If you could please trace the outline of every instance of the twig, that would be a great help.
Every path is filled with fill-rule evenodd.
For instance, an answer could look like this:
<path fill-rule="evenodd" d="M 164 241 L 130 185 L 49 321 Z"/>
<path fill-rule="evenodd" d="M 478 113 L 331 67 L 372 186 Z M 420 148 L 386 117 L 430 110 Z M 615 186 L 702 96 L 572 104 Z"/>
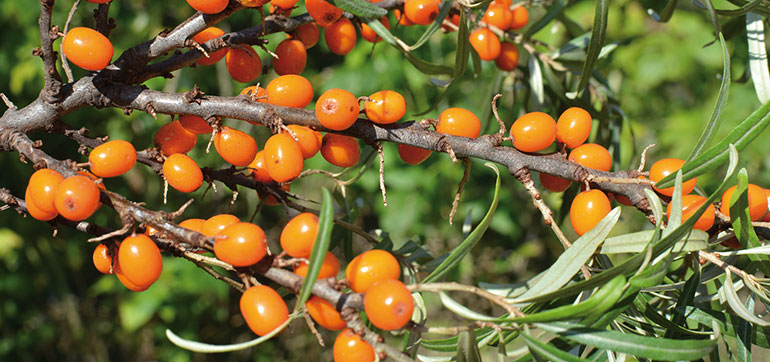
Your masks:
<path fill-rule="evenodd" d="M 493 98 L 491 102 L 493 114 L 500 127 L 498 132 L 497 134 L 501 137 L 505 137 L 506 129 L 505 123 L 502 121 L 498 113 L 497 102 L 498 99 L 502 97 L 502 94 L 497 93 Z"/>
<path fill-rule="evenodd" d="M 321 347 L 325 347 L 325 344 L 323 339 L 321 335 L 316 328 L 314 323 L 307 312 L 303 313 L 303 317 L 312 334 L 315 336 L 318 342 Z"/>
<path fill-rule="evenodd" d="M 388 207 L 387 201 L 387 197 L 385 184 L 384 177 L 384 156 L 383 147 L 381 142 L 376 142 L 376 145 L 379 158 L 379 182 L 383 200 L 384 207 Z"/>
<path fill-rule="evenodd" d="M 53 0 L 40 0 L 41 8 L 41 12 L 39 20 L 39 29 L 41 37 L 41 48 L 35 50 L 32 54 L 40 56 L 44 63 L 44 88 L 42 94 L 44 97 L 44 101 L 50 104 L 61 102 L 61 78 L 56 67 L 56 54 L 53 50 L 53 42 L 58 36 L 58 27 L 51 28 L 51 19 L 54 2 Z"/>
<path fill-rule="evenodd" d="M 14 111 L 18 109 L 16 106 L 4 93 L 0 92 L 0 98 L 9 109 Z"/>
<path fill-rule="evenodd" d="M 642 151 L 640 160 L 640 164 L 638 170 L 640 172 L 644 171 L 646 160 L 646 156 L 648 151 L 652 148 L 656 146 L 656 144 L 650 144 Z"/>
<path fill-rule="evenodd" d="M 464 170 L 464 174 L 458 186 L 452 205 L 449 215 L 449 224 L 452 225 L 453 223 L 453 219 L 457 211 L 462 192 L 465 184 L 468 181 L 472 164 L 471 160 L 467 157 L 462 159 L 465 166 Z"/>
<path fill-rule="evenodd" d="M 74 82 L 74 77 L 72 71 L 66 58 L 63 49 L 63 41 L 60 44 L 60 50 L 61 54 L 60 54 L 62 65 L 68 80 L 68 82 Z M 73 4 L 68 15 L 66 22 L 65 21 L 64 34 L 68 33 L 70 24 L 73 16 L 79 6 L 80 0 L 76 0 Z"/>
<path fill-rule="evenodd" d="M 460 291 L 474 294 L 502 307 L 509 315 L 521 317 L 525 315 L 511 304 L 510 304 L 502 297 L 480 288 L 473 286 L 465 285 L 452 282 L 447 282 L 445 283 L 411 284 L 407 286 L 412 292 L 431 292 L 436 293 L 442 291 Z"/>

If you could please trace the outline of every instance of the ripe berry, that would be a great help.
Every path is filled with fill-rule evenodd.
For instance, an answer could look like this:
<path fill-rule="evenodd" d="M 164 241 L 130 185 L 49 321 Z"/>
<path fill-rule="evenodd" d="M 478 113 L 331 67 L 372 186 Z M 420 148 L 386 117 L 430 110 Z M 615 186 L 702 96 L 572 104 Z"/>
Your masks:
<path fill-rule="evenodd" d="M 273 67 L 276 73 L 280 75 L 291 74 L 301 74 L 306 65 L 307 55 L 305 46 L 301 41 L 293 39 L 285 39 L 276 47 L 275 52 L 278 57 L 277 59 L 273 58 Z"/>
<path fill-rule="evenodd" d="M 566 190 L 570 185 L 571 181 L 563 178 L 543 173 L 540 173 L 539 176 L 541 184 L 548 190 L 552 192 L 562 192 Z"/>
<path fill-rule="evenodd" d="M 413 146 L 402 144 L 398 144 L 397 148 L 400 158 L 406 163 L 412 165 L 417 165 L 421 163 L 426 160 L 431 155 L 432 151 L 425 149 Z"/>
<path fill-rule="evenodd" d="M 610 202 L 608 198 L 602 191 L 596 189 L 578 193 L 573 200 L 570 209 L 570 221 L 574 230 L 578 235 L 582 235 L 594 228 L 611 210 Z"/>
<path fill-rule="evenodd" d="M 364 298 L 365 311 L 370 321 L 377 327 L 384 330 L 395 330 L 403 328 L 411 319 L 414 306 L 414 301 L 408 288 L 401 282 L 397 280 L 383 280 L 370 287 L 366 292 Z"/>
<path fill-rule="evenodd" d="M 263 230 L 258 226 L 254 224 L 245 222 L 240 222 L 231 225 L 222 230 L 217 236 L 214 246 L 214 252 L 218 259 L 237 267 L 243 267 L 252 265 L 260 261 L 265 255 L 267 251 L 267 239 Z"/>
<path fill-rule="evenodd" d="M 198 218 L 192 218 L 183 221 L 178 224 L 181 227 L 198 232 L 201 232 L 203 224 L 207 221 L 206 220 Z"/>
<path fill-rule="evenodd" d="M 271 6 L 284 10 L 288 10 L 294 7 L 296 4 L 298 0 L 271 0 L 270 2 Z M 290 14 L 285 14 L 286 18 Z"/>
<path fill-rule="evenodd" d="M 280 133 L 272 136 L 265 142 L 264 156 L 266 169 L 272 179 L 280 183 L 288 182 L 296 178 L 301 174 L 304 160 L 302 150 L 299 144 L 287 133 Z"/>
<path fill-rule="evenodd" d="M 247 95 L 251 97 L 256 100 L 256 102 L 264 103 L 268 103 L 267 98 L 268 94 L 266 89 L 259 86 L 250 86 L 243 89 L 240 93 L 240 95 Z M 257 124 L 253 122 L 249 121 L 250 123 Z"/>
<path fill-rule="evenodd" d="M 321 124 L 325 127 L 334 130 L 345 130 L 354 124 L 357 119 L 360 110 L 357 98 L 351 92 L 341 89 L 331 89 L 326 91 L 318 98 L 315 108 L 315 114 Z"/>
<path fill-rule="evenodd" d="M 278 16 L 282 16 L 288 18 L 291 14 L 294 8 L 294 4 L 296 4 L 297 0 L 274 0 L 270 2 L 269 10 L 269 14 Z M 275 6 L 274 3 L 287 4 L 292 4 L 286 8 Z"/>
<path fill-rule="evenodd" d="M 72 221 L 81 221 L 91 216 L 99 208 L 99 200 L 100 194 L 99 189 L 93 181 L 87 177 L 78 175 L 69 177 L 60 182 L 55 191 L 54 200 L 55 208 L 62 217 Z"/>
<path fill-rule="evenodd" d="M 207 28 L 195 35 L 192 39 L 197 43 L 202 44 L 212 39 L 218 38 L 225 34 L 223 30 L 213 26 Z M 209 57 L 203 56 L 197 60 L 198 64 L 203 66 L 212 65 L 216 63 L 224 57 L 229 49 L 220 49 L 211 53 L 207 56 Z"/>
<path fill-rule="evenodd" d="M 707 198 L 697 195 L 682 195 L 682 220 L 683 222 L 690 218 L 694 213 L 698 209 L 706 202 Z M 713 204 L 710 204 L 702 215 L 701 215 L 693 226 L 693 228 L 705 231 L 708 231 L 713 225 L 715 218 L 715 208 Z M 669 203 L 667 207 L 667 216 L 670 220 L 672 208 L 672 203 Z"/>
<path fill-rule="evenodd" d="M 306 309 L 314 321 L 323 327 L 329 330 L 340 330 L 346 328 L 346 322 L 341 317 L 340 313 L 336 311 L 333 305 L 329 302 L 317 296 L 314 295 L 309 298 L 305 304 Z"/>
<path fill-rule="evenodd" d="M 321 144 L 316 134 L 318 132 L 311 129 L 309 127 L 297 125 L 289 125 L 286 127 L 294 133 L 298 140 L 304 159 L 308 159 L 314 156 L 320 150 Z"/>
<path fill-rule="evenodd" d="M 222 127 L 216 135 L 214 141 L 215 147 L 219 155 L 226 161 L 234 166 L 241 167 L 249 165 L 258 151 L 258 147 L 256 141 L 249 135 L 241 131 L 228 127 Z"/>
<path fill-rule="evenodd" d="M 752 221 L 756 221 L 762 218 L 768 212 L 768 201 L 762 188 L 753 184 L 748 184 L 747 194 L 750 218 Z M 732 186 L 724 192 L 721 198 L 721 202 L 720 211 L 729 218 L 730 216 L 730 201 L 737 186 Z"/>
<path fill-rule="evenodd" d="M 513 20 L 513 14 L 505 3 L 502 2 L 492 1 L 488 7 L 481 21 L 486 24 L 496 27 L 499 29 L 505 31 L 511 27 Z"/>
<path fill-rule="evenodd" d="M 306 23 L 301 25 L 295 29 L 294 36 L 301 41 L 304 45 L 306 49 L 311 48 L 316 45 L 319 38 L 319 32 L 318 28 L 315 23 Z"/>
<path fill-rule="evenodd" d="M 570 148 L 575 148 L 581 145 L 587 140 L 590 135 L 592 127 L 592 116 L 585 110 L 578 107 L 571 107 L 564 111 L 560 116 L 557 122 L 557 139 Z"/>
<path fill-rule="evenodd" d="M 669 158 L 663 159 L 656 162 L 651 166 L 650 171 L 649 179 L 656 183 L 669 175 L 677 172 L 685 164 L 684 160 Z M 685 195 L 690 193 L 696 187 L 697 178 L 693 178 L 682 183 L 682 194 Z M 662 189 L 652 186 L 656 191 L 667 196 L 672 196 L 674 191 L 674 186 Z"/>
<path fill-rule="evenodd" d="M 160 150 L 163 155 L 168 156 L 177 153 L 187 153 L 194 147 L 197 142 L 197 135 L 185 129 L 178 120 L 177 121 L 173 121 L 161 127 L 156 133 L 154 139 L 155 146 Z"/>
<path fill-rule="evenodd" d="M 321 154 L 326 161 L 334 165 L 341 167 L 350 167 L 355 165 L 360 159 L 360 148 L 357 139 L 347 136 L 331 133 L 327 133 L 323 138 L 321 149 Z"/>
<path fill-rule="evenodd" d="M 269 0 L 238 0 L 239 3 L 245 7 L 249 7 L 254 8 L 261 7 L 269 2 Z"/>
<path fill-rule="evenodd" d="M 519 58 L 519 54 L 518 47 L 514 43 L 506 42 L 501 42 L 500 53 L 495 60 L 495 64 L 500 70 L 507 71 L 512 71 L 517 67 Z"/>
<path fill-rule="evenodd" d="M 339 20 L 343 13 L 343 10 L 324 0 L 305 0 L 305 5 L 308 13 L 316 22 L 319 26 L 325 27 L 334 23 Z"/>
<path fill-rule="evenodd" d="M 262 70 L 262 63 L 260 57 L 252 47 L 248 45 L 244 45 L 231 48 L 228 51 L 225 58 L 228 71 L 232 78 L 238 82 L 247 83 L 252 81 L 258 78 Z"/>
<path fill-rule="evenodd" d="M 340 332 L 335 341 L 333 348 L 333 354 L 334 362 L 371 362 L 375 361 L 375 352 L 372 346 L 349 328 L 347 328 Z"/>
<path fill-rule="evenodd" d="M 43 221 L 48 221 L 54 219 L 59 213 L 55 210 L 52 212 L 46 212 L 40 209 L 33 201 L 34 197 L 30 193 L 29 187 L 26 189 L 25 196 L 25 200 L 27 211 L 29 215 L 38 220 Z"/>
<path fill-rule="evenodd" d="M 29 180 L 26 192 L 27 192 L 30 198 L 24 197 L 27 203 L 34 203 L 37 209 L 44 214 L 54 214 L 54 218 L 58 214 L 54 202 L 55 189 L 65 178 L 56 171 L 48 168 L 44 168 L 34 172 Z"/>
<path fill-rule="evenodd" d="M 768 189 L 763 189 L 763 190 L 765 193 L 765 198 L 769 200 L 768 202 L 770 208 L 770 190 Z M 766 222 L 770 222 L 770 213 L 765 214 L 760 221 Z"/>
<path fill-rule="evenodd" d="M 325 40 L 328 47 L 331 52 L 340 55 L 344 55 L 350 52 L 356 44 L 356 31 L 354 26 L 350 20 L 343 17 L 334 23 L 325 27 Z"/>
<path fill-rule="evenodd" d="M 179 191 L 187 193 L 195 191 L 202 185 L 203 180 L 203 176 L 200 168 L 194 160 L 185 154 L 178 153 L 170 156 L 163 162 L 163 175 L 170 186 Z"/>
<path fill-rule="evenodd" d="M 283 249 L 287 254 L 295 258 L 308 258 L 310 255 L 315 242 L 318 228 L 318 218 L 315 214 L 309 213 L 301 213 L 290 220 L 283 229 L 280 236 L 280 242 Z"/>
<path fill-rule="evenodd" d="M 128 289 L 137 292 L 141 292 L 149 288 L 152 284 L 146 285 L 139 285 L 129 280 L 121 269 L 120 264 L 118 260 L 116 260 L 113 265 L 113 271 L 116 276 L 121 283 Z"/>
<path fill-rule="evenodd" d="M 501 44 L 499 38 L 492 31 L 487 28 L 481 28 L 472 32 L 469 37 L 471 45 L 478 54 L 481 59 L 487 61 L 495 60 L 501 54 Z"/>
<path fill-rule="evenodd" d="M 270 177 L 265 166 L 264 161 L 264 150 L 257 153 L 254 159 L 248 166 L 247 174 L 259 182 L 263 183 L 267 183 L 275 181 Z"/>
<path fill-rule="evenodd" d="M 550 146 L 555 141 L 557 130 L 556 123 L 550 115 L 542 112 L 531 112 L 522 116 L 515 121 L 511 127 L 510 134 L 513 139 L 513 144 L 515 148 L 523 152 L 538 152 Z"/>
<path fill-rule="evenodd" d="M 470 111 L 462 108 L 450 108 L 443 111 L 439 117 L 439 122 L 435 130 L 440 133 L 471 138 L 477 138 L 480 132 L 481 124 L 477 116 Z"/>
<path fill-rule="evenodd" d="M 187 130 L 192 133 L 197 134 L 212 134 L 213 130 L 212 126 L 207 123 L 202 117 L 191 115 L 181 115 L 179 118 L 180 125 Z"/>
<path fill-rule="evenodd" d="M 339 272 L 340 268 L 339 262 L 337 258 L 332 253 L 327 251 L 323 261 L 317 279 L 323 279 L 332 277 L 336 277 Z M 295 265 L 293 269 L 294 273 L 304 278 L 307 274 L 309 267 L 308 263 L 303 261 Z"/>
<path fill-rule="evenodd" d="M 526 26 L 530 17 L 526 8 L 522 6 L 518 6 L 518 7 L 512 10 L 513 19 L 511 25 L 510 30 L 517 30 L 522 28 Z"/>
<path fill-rule="evenodd" d="M 124 239 L 119 246 L 117 264 L 119 264 L 123 275 L 131 282 L 136 285 L 142 287 L 148 287 L 158 279 L 162 271 L 162 258 L 158 247 L 149 237 L 143 234 L 135 234 Z"/>
<path fill-rule="evenodd" d="M 374 30 L 365 23 L 361 22 L 361 34 L 362 38 L 372 43 L 378 43 L 381 39 Z M 387 29 L 390 29 L 390 25 L 389 21 L 387 17 L 383 16 L 379 20 L 382 25 Z"/>
<path fill-rule="evenodd" d="M 77 27 L 69 30 L 65 36 L 62 43 L 63 52 L 69 61 L 84 69 L 94 71 L 98 71 L 106 67 L 111 61 L 113 54 L 113 47 L 109 39 L 97 31 L 86 27 Z"/>
<path fill-rule="evenodd" d="M 439 8 L 441 4 L 441 0 L 406 0 L 404 3 L 404 13 L 409 21 L 414 24 L 421 25 L 430 25 L 439 14 Z"/>
<path fill-rule="evenodd" d="M 308 80 L 302 76 L 289 74 L 277 77 L 268 83 L 266 88 L 268 97 L 268 102 L 275 105 L 288 107 L 303 108 L 307 106 L 312 100 L 313 94 L 313 90 L 312 86 Z"/>
<path fill-rule="evenodd" d="M 380 124 L 391 124 L 403 118 L 406 112 L 406 103 L 404 97 L 398 92 L 387 90 L 383 90 L 375 93 L 369 96 L 369 100 L 365 102 L 364 106 L 367 117 L 370 121 Z"/>
<path fill-rule="evenodd" d="M 399 263 L 393 255 L 386 251 L 378 249 L 374 249 L 363 253 L 352 259 L 346 268 L 345 274 L 351 289 L 357 293 L 364 293 L 373 285 L 378 282 L 385 280 L 398 280 L 401 273 Z"/>
<path fill-rule="evenodd" d="M 241 297 L 240 302 L 240 306 L 241 314 L 251 330 L 257 335 L 262 336 L 271 332 L 277 328 L 287 320 L 289 312 L 285 302 L 277 292 L 268 286 L 262 285 L 256 285 L 246 290 Z"/>
<path fill-rule="evenodd" d="M 215 14 L 221 12 L 227 7 L 229 0 L 187 0 L 188 4 L 196 10 L 202 13 L 209 14 Z"/>
<path fill-rule="evenodd" d="M 397 21 L 399 25 L 405 26 L 409 26 L 416 25 L 404 14 L 402 14 L 401 10 L 397 9 L 394 9 L 394 16 Z"/>
<path fill-rule="evenodd" d="M 570 152 L 568 159 L 587 168 L 605 171 L 609 171 L 612 165 L 612 157 L 607 149 L 600 145 L 589 143 L 577 147 Z"/>
<path fill-rule="evenodd" d="M 92 173 L 100 177 L 114 177 L 122 175 L 133 167 L 136 162 L 137 156 L 134 146 L 129 142 L 122 140 L 113 140 L 105 143 L 94 148 L 89 155 L 89 159 L 90 169 Z"/>
<path fill-rule="evenodd" d="M 94 265 L 97 270 L 104 274 L 112 274 L 112 258 L 109 256 L 108 249 L 104 244 L 99 244 L 95 249 L 92 256 L 92 260 Z"/>
<path fill-rule="evenodd" d="M 241 221 L 235 216 L 228 214 L 220 214 L 211 217 L 205 221 L 201 227 L 200 232 L 206 236 L 211 237 L 217 235 L 227 227 L 237 223 Z"/>

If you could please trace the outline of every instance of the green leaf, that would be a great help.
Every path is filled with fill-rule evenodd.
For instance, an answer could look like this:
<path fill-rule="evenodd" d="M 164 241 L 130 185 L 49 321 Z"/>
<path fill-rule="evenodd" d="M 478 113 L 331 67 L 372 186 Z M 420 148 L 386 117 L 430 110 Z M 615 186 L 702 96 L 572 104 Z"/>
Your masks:
<path fill-rule="evenodd" d="M 421 72 L 428 75 L 450 75 L 454 74 L 454 69 L 445 65 L 442 65 L 428 62 L 417 57 L 411 53 L 407 52 L 403 53 L 407 60 L 411 63 Z"/>
<path fill-rule="evenodd" d="M 725 10 L 716 9 L 715 12 L 720 15 L 734 17 L 745 15 L 745 14 L 754 10 L 758 5 L 762 4 L 763 0 L 754 0 L 744 5 L 737 9 L 733 9 Z"/>
<path fill-rule="evenodd" d="M 630 253 L 637 253 L 645 250 L 655 233 L 655 230 L 646 230 L 643 231 L 617 236 L 606 239 L 601 249 L 600 253 L 605 254 Z M 700 230 L 694 229 L 691 234 L 687 236 L 685 240 L 676 242 L 673 249 L 677 251 L 691 251 L 704 250 L 708 248 L 709 234 Z"/>
<path fill-rule="evenodd" d="M 712 323 L 716 323 L 724 335 L 732 337 L 737 337 L 736 331 L 740 331 L 742 318 L 722 311 L 701 308 L 687 307 L 684 312 L 676 310 L 677 313 L 681 313 L 690 321 L 698 323 L 711 329 Z M 766 327 L 751 326 L 751 340 L 753 344 L 763 348 L 770 348 L 770 328 Z"/>
<path fill-rule="evenodd" d="M 479 350 L 477 344 L 477 340 L 474 331 L 471 329 L 460 333 L 457 348 L 456 362 L 482 362 Z"/>
<path fill-rule="evenodd" d="M 594 20 L 594 25 L 584 65 L 580 82 L 578 86 L 577 90 L 581 95 L 588 84 L 592 74 L 595 63 L 604 44 L 605 40 L 608 14 L 609 8 L 609 0 L 597 0 L 596 4 Z"/>
<path fill-rule="evenodd" d="M 366 18 L 379 18 L 387 15 L 387 10 L 380 7 L 375 6 L 368 2 L 363 0 L 333 0 L 335 6 L 339 7 L 341 9 L 359 17 Z"/>
<path fill-rule="evenodd" d="M 237 351 L 256 346 L 264 342 L 269 340 L 274 336 L 282 332 L 287 325 L 300 315 L 298 314 L 292 314 L 284 323 L 269 333 L 263 336 L 250 341 L 235 344 L 225 345 L 213 345 L 185 339 L 181 338 L 169 329 L 166 329 L 166 337 L 174 344 L 184 349 L 200 353 L 220 353 Z"/>
<path fill-rule="evenodd" d="M 745 320 L 757 326 L 764 327 L 770 326 L 770 322 L 765 321 L 759 318 L 751 311 L 746 308 L 743 302 L 741 302 L 734 288 L 731 275 L 732 274 L 729 270 L 725 270 L 725 281 L 720 291 L 724 296 L 732 310 L 739 316 Z M 748 298 L 753 298 L 750 294 Z"/>
<path fill-rule="evenodd" d="M 559 362 L 574 362 L 587 361 L 577 357 L 567 352 L 561 350 L 549 344 L 544 343 L 533 337 L 525 330 L 521 334 L 531 353 L 538 355 L 545 359 L 545 360 Z"/>
<path fill-rule="evenodd" d="M 736 362 L 751 362 L 751 355 L 752 343 L 751 338 L 752 332 L 752 328 L 751 324 L 745 321 L 739 321 L 739 328 L 736 329 L 737 338 L 736 339 L 736 349 L 734 355 Z M 747 310 L 752 311 L 754 310 L 754 299 L 750 297 L 747 300 L 745 305 Z"/>
<path fill-rule="evenodd" d="M 326 188 L 322 188 L 322 202 L 319 214 L 319 221 L 317 235 L 312 249 L 308 267 L 308 271 L 302 285 L 295 307 L 295 312 L 304 306 L 312 291 L 313 285 L 316 281 L 329 247 L 333 225 L 334 216 L 333 211 L 333 201 L 330 193 Z"/>
<path fill-rule="evenodd" d="M 500 318 L 488 316 L 474 311 L 461 304 L 450 297 L 444 292 L 440 292 L 439 295 L 442 304 L 450 311 L 462 317 L 470 320 L 481 321 L 496 321 Z"/>
<path fill-rule="evenodd" d="M 683 311 L 686 307 L 694 305 L 694 297 L 701 280 L 701 272 L 699 267 L 696 267 L 692 276 L 688 279 L 679 295 L 675 308 L 675 310 Z M 685 326 L 686 318 L 680 314 L 674 314 L 672 321 L 675 324 L 681 326 Z M 677 331 L 670 329 L 665 334 L 665 338 L 675 338 L 681 336 Z"/>
<path fill-rule="evenodd" d="M 561 14 L 563 9 L 567 6 L 567 0 L 557 0 L 551 4 L 548 10 L 543 17 L 542 17 L 536 22 L 531 25 L 524 34 L 524 39 L 529 38 L 552 21 L 557 15 Z"/>
<path fill-rule="evenodd" d="M 398 45 L 395 36 L 391 33 L 389 29 L 384 26 L 379 20 L 378 18 L 373 18 L 366 21 L 366 24 L 378 35 L 385 41 L 389 44 L 393 46 L 398 48 Z"/>
<path fill-rule="evenodd" d="M 541 108 L 545 100 L 543 76 L 540 66 L 540 62 L 534 54 L 530 54 L 528 63 L 530 74 L 530 87 L 532 94 L 532 105 L 530 108 L 531 111 L 542 109 Z"/>
<path fill-rule="evenodd" d="M 434 21 L 426 30 L 414 45 L 410 46 L 407 50 L 411 52 L 419 48 L 426 43 L 429 38 L 440 28 L 444 20 L 453 6 L 453 2 L 444 2 L 440 8 L 439 13 L 434 20 Z"/>
<path fill-rule="evenodd" d="M 453 82 L 463 76 L 467 67 L 471 47 L 469 40 L 469 30 L 467 25 L 466 12 L 461 10 L 457 39 L 457 48 L 455 58 L 455 63 Z"/>
<path fill-rule="evenodd" d="M 731 198 L 729 207 L 733 229 L 736 237 L 743 247 L 755 247 L 760 246 L 760 242 L 752 224 L 749 208 L 748 193 L 748 176 L 745 169 L 741 169 L 738 174 L 738 182 Z M 750 260 L 758 262 L 757 265 L 766 275 L 770 274 L 770 258 L 766 255 L 749 255 Z"/>
<path fill-rule="evenodd" d="M 758 99 L 763 103 L 770 101 L 770 70 L 768 67 L 767 55 L 764 34 L 763 18 L 759 15 L 752 12 L 746 13 L 746 29 L 748 44 L 749 70 Z"/>

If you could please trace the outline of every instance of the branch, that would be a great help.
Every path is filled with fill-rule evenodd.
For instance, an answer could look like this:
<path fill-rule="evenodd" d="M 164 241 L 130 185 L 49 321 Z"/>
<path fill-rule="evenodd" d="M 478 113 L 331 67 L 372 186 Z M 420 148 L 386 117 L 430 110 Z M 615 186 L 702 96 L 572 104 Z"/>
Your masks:
<path fill-rule="evenodd" d="M 61 98 L 61 89 L 62 83 L 61 78 L 56 67 L 56 60 L 57 54 L 53 49 L 53 41 L 58 38 L 57 29 L 51 29 L 51 18 L 54 2 L 54 0 L 40 0 L 41 8 L 41 14 L 39 18 L 39 25 L 41 37 L 41 48 L 33 51 L 33 55 L 37 55 L 41 57 L 44 63 L 44 87 L 41 93 L 41 97 L 48 103 L 57 103 Z"/>

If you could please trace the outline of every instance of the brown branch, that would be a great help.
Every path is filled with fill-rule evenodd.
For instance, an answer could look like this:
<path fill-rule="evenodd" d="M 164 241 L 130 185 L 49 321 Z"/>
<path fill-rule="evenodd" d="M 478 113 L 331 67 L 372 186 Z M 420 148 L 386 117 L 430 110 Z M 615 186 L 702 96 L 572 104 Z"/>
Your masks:
<path fill-rule="evenodd" d="M 56 59 L 57 55 L 53 48 L 53 41 L 58 38 L 58 28 L 51 29 L 51 18 L 54 2 L 54 0 L 40 0 L 41 8 L 41 14 L 39 18 L 39 25 L 41 37 L 41 48 L 32 53 L 41 56 L 44 63 L 44 87 L 41 93 L 43 100 L 49 104 L 56 103 L 60 100 L 62 96 L 61 92 L 62 84 L 61 78 L 56 67 Z"/>

